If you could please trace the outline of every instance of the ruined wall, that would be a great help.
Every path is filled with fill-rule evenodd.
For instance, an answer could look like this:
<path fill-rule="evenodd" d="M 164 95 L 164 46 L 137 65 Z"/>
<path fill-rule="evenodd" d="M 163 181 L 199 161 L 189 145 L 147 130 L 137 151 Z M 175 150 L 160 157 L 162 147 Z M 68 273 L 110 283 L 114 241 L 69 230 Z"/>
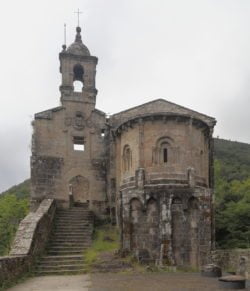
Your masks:
<path fill-rule="evenodd" d="M 145 185 L 145 191 L 134 188 L 122 189 L 122 200 L 121 221 L 123 248 L 131 251 L 142 261 L 146 260 L 160 264 L 168 264 L 182 266 L 190 266 L 197 268 L 202 265 L 208 263 L 210 259 L 212 229 L 211 222 L 211 195 L 209 190 L 201 189 L 190 189 L 187 184 L 181 188 L 176 186 L 176 187 Z"/>

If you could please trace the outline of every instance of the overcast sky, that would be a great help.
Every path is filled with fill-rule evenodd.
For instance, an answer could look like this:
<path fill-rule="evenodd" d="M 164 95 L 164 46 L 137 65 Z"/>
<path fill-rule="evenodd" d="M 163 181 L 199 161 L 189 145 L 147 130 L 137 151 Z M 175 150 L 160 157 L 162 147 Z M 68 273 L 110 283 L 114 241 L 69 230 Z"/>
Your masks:
<path fill-rule="evenodd" d="M 30 176 L 29 164 L 31 133 L 31 123 L 34 113 L 58 106 L 60 97 L 59 91 L 60 79 L 58 54 L 63 43 L 63 24 L 67 23 L 67 46 L 74 40 L 77 19 L 74 13 L 78 8 L 83 12 L 80 19 L 80 24 L 83 29 L 83 40 L 92 54 L 99 58 L 97 70 L 97 107 L 108 113 L 114 113 L 157 98 L 162 98 L 212 116 L 218 120 L 214 136 L 250 143 L 250 26 L 250 0 L 70 0 L 9 0 L 0 2 L 0 28 L 1 44 L 0 48 L 1 60 L 0 73 L 1 97 L 0 122 L 0 192 Z"/>

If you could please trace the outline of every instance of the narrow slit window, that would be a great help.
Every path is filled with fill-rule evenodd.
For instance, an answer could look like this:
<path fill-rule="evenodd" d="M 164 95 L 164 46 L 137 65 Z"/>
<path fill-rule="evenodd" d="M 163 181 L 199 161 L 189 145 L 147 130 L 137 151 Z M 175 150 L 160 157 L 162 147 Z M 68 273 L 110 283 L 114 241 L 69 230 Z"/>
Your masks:
<path fill-rule="evenodd" d="M 164 148 L 163 151 L 163 162 L 166 163 L 167 163 L 168 159 L 168 152 L 167 148 Z"/>
<path fill-rule="evenodd" d="M 73 147 L 75 151 L 83 151 L 85 150 L 84 137 L 73 137 Z"/>

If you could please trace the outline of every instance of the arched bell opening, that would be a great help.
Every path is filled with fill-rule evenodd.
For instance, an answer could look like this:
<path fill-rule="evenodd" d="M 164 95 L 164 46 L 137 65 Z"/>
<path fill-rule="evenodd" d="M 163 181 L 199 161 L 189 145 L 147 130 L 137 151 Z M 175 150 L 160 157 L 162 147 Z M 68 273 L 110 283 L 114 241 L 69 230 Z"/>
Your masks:
<path fill-rule="evenodd" d="M 73 69 L 73 82 L 74 92 L 82 92 L 82 90 L 84 86 L 84 78 L 83 80 L 84 74 L 84 70 L 81 64 L 76 64 Z"/>

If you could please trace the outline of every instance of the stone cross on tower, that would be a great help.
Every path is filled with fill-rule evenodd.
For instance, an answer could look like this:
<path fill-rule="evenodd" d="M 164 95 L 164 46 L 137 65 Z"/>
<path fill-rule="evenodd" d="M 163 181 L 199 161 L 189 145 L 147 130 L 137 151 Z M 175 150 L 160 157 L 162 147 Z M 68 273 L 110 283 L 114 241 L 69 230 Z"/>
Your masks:
<path fill-rule="evenodd" d="M 75 12 L 77 15 L 78 21 L 78 25 L 77 25 L 79 28 L 79 17 L 81 13 L 82 15 L 82 13 L 79 9 L 79 7 L 77 12 Z"/>

